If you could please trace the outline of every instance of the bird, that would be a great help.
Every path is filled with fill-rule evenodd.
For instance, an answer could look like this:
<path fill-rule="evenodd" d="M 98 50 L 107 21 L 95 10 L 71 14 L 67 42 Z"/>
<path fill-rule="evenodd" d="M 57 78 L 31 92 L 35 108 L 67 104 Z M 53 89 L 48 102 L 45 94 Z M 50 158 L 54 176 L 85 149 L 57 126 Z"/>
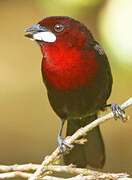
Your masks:
<path fill-rule="evenodd" d="M 72 164 L 82 168 L 88 166 L 95 168 L 103 168 L 105 161 L 105 151 L 103 139 L 98 125 L 84 137 L 88 140 L 83 144 L 75 144 L 73 148 L 68 144 L 65 141 L 61 136 L 64 123 L 67 119 L 67 125 L 66 136 L 70 136 L 78 129 L 94 121 L 98 116 L 99 111 L 104 110 L 104 107 L 111 106 L 115 119 L 117 118 L 117 112 L 123 121 L 123 117 L 121 111 L 123 111 L 119 105 L 114 103 L 108 105 L 107 100 L 111 93 L 113 81 L 110 65 L 106 54 L 100 44 L 96 41 L 88 28 L 82 23 L 70 17 L 64 16 L 51 16 L 43 19 L 33 26 L 25 30 L 25 36 L 36 41 L 39 45 L 43 56 L 42 61 L 41 69 L 43 81 L 46 87 L 49 101 L 52 108 L 61 120 L 61 124 L 57 139 L 60 151 L 63 155 L 64 162 L 68 165 Z M 68 153 L 64 153 L 65 150 L 63 145 L 73 149 Z"/>

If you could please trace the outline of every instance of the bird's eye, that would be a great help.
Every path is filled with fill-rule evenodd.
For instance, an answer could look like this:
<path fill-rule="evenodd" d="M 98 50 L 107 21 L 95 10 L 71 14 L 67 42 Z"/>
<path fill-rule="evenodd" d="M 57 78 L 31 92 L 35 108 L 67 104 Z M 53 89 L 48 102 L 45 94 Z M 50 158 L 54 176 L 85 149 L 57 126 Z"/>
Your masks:
<path fill-rule="evenodd" d="M 60 32 L 64 30 L 64 26 L 61 24 L 57 24 L 54 26 L 54 29 L 56 32 Z"/>

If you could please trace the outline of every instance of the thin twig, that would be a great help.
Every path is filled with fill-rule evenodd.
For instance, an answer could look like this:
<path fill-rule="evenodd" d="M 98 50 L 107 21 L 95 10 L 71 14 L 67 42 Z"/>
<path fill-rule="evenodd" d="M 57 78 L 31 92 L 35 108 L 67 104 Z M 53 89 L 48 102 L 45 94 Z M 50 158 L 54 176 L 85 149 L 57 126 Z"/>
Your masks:
<path fill-rule="evenodd" d="M 121 177 L 126 177 L 129 175 L 125 173 L 106 173 L 92 170 L 84 168 L 76 168 L 69 165 L 70 166 L 64 166 L 60 165 L 62 166 L 56 165 L 47 165 L 49 166 L 45 166 L 45 170 L 47 171 L 60 172 L 69 174 L 78 175 L 87 175 L 97 177 L 102 177 L 102 176 L 110 178 L 110 177 L 114 179 L 114 178 Z"/>
<path fill-rule="evenodd" d="M 28 171 L 34 171 L 41 166 L 39 164 L 35 164 L 29 163 L 30 164 L 17 165 L 19 164 L 11 165 L 0 165 L 0 173 L 5 172 L 3 173 L 7 172 L 20 171 L 30 172 Z"/>
<path fill-rule="evenodd" d="M 62 178 L 49 176 L 45 176 L 44 178 L 41 179 L 48 180 L 112 180 L 112 178 L 110 177 L 101 177 L 87 176 L 77 175 L 79 176 L 75 176 L 71 178 Z M 118 180 L 116 179 L 121 180 L 132 180 L 132 178 L 125 177 L 121 178 L 123 177 L 120 178 L 116 177 L 118 178 L 114 178 L 114 180 Z"/>
<path fill-rule="evenodd" d="M 20 177 L 26 178 L 30 178 L 32 174 L 30 173 L 28 173 L 17 171 L 13 172 L 3 173 L 0 173 L 0 180 L 11 178 Z"/>
<path fill-rule="evenodd" d="M 80 137 L 84 135 L 89 131 L 93 129 L 95 127 L 101 124 L 105 121 L 111 119 L 113 117 L 113 113 L 112 112 L 102 117 L 97 119 L 91 123 L 82 128 L 81 128 L 74 133 L 71 137 L 65 140 L 67 144 L 68 143 L 71 144 Z M 29 180 L 35 180 L 41 177 L 41 176 L 44 172 L 45 170 L 45 166 L 49 164 L 55 160 L 59 153 L 59 148 L 57 148 L 52 154 L 45 159 L 44 160 L 41 165 Z M 132 98 L 130 98 L 120 106 L 122 107 L 120 108 L 124 109 L 130 106 L 131 104 L 132 106 Z"/>

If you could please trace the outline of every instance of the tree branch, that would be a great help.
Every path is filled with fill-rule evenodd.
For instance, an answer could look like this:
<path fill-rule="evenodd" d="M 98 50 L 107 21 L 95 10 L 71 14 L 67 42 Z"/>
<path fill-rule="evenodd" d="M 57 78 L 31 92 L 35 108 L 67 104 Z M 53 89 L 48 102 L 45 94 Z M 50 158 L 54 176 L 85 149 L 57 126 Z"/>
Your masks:
<path fill-rule="evenodd" d="M 81 128 L 74 133 L 71 137 L 67 138 L 66 138 L 65 142 L 70 144 L 74 143 L 79 137 L 84 136 L 87 132 L 91 130 L 95 127 L 101 124 L 105 121 L 111 119 L 113 117 L 113 113 L 112 112 L 102 117 L 97 119 L 91 123 L 82 128 Z M 45 170 L 45 166 L 46 166 L 54 161 L 59 154 L 59 148 L 57 148 L 51 155 L 45 158 L 41 165 L 36 171 L 31 178 L 28 179 L 31 180 L 35 180 L 41 178 L 41 175 L 44 174 Z M 130 106 L 131 104 L 132 106 L 132 98 L 130 98 L 120 106 L 122 107 L 120 108 L 124 109 Z M 125 118 L 127 119 L 127 115 Z"/>
<path fill-rule="evenodd" d="M 73 175 L 77 175 L 71 178 L 65 178 L 68 180 L 73 180 L 82 179 L 80 180 L 87 179 L 103 179 L 116 180 L 118 179 L 123 180 L 124 178 L 127 179 L 132 180 L 131 178 L 128 178 L 129 175 L 125 173 L 107 173 L 96 171 L 91 170 L 82 168 L 76 168 L 70 165 L 71 166 L 68 166 L 50 165 L 44 167 L 45 171 L 47 171 L 51 173 L 55 172 L 72 174 Z M 0 172 L 4 172 L 5 173 L 0 173 L 0 180 L 3 179 L 18 177 L 29 178 L 34 174 L 32 174 L 27 171 L 33 171 L 40 167 L 42 165 L 34 164 L 29 163 L 31 164 L 15 165 L 8 166 L 2 165 L 0 167 Z M 60 178 L 52 176 L 46 175 L 46 174 L 42 176 L 41 179 L 50 180 L 64 180 L 64 178 Z"/>

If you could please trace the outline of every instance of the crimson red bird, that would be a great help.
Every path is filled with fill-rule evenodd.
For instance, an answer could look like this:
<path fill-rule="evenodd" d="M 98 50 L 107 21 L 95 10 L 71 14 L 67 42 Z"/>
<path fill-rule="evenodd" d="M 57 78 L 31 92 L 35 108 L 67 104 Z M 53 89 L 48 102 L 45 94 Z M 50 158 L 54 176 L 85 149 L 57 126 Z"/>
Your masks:
<path fill-rule="evenodd" d="M 41 48 L 42 53 L 43 57 L 42 62 L 42 71 L 43 81 L 46 86 L 48 95 L 49 101 L 52 107 L 55 112 L 60 118 L 62 122 L 60 130 L 58 134 L 58 142 L 61 152 L 65 151 L 63 150 L 63 144 L 69 147 L 71 145 L 66 144 L 61 135 L 63 125 L 66 119 L 68 121 L 67 128 L 67 136 L 71 136 L 75 131 L 81 127 L 86 125 L 96 119 L 99 111 L 103 109 L 106 105 L 106 101 L 110 95 L 112 86 L 112 76 L 110 66 L 106 55 L 104 51 L 100 45 L 96 42 L 87 27 L 78 21 L 68 17 L 60 16 L 54 16 L 52 17 L 48 17 L 42 20 L 36 25 L 29 28 L 24 31 L 29 32 L 26 36 L 37 41 Z M 67 164 L 75 164 L 79 167 L 84 167 L 87 165 L 97 168 L 103 167 L 105 160 L 105 154 L 104 145 L 100 131 L 99 127 L 96 127 L 85 136 L 88 140 L 84 145 L 76 144 L 69 154 L 64 154 L 64 162 Z M 112 104 L 112 109 L 114 113 L 118 112 L 121 117 L 120 106 L 116 104 Z"/>

